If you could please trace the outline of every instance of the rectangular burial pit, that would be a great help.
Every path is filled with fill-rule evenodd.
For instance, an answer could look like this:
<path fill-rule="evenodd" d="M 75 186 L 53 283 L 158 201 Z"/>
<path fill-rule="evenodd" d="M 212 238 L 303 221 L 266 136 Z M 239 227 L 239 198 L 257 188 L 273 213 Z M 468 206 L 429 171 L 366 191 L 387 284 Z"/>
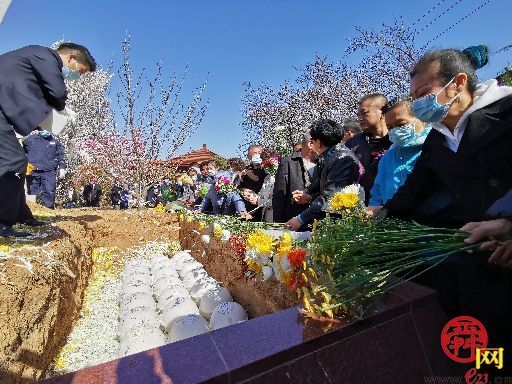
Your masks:
<path fill-rule="evenodd" d="M 450 361 L 443 353 L 440 342 L 441 331 L 447 320 L 440 308 L 434 291 L 413 283 L 404 283 L 381 297 L 369 311 L 365 320 L 351 323 L 319 321 L 304 317 L 299 308 L 297 296 L 276 282 L 248 282 L 238 279 L 239 269 L 238 261 L 227 244 L 212 236 L 209 244 L 203 243 L 196 223 L 181 222 L 180 238 L 183 249 L 189 249 L 195 259 L 202 263 L 209 274 L 228 288 L 234 299 L 248 311 L 250 320 L 177 342 L 54 378 L 42 381 L 47 384 L 90 383 L 316 383 L 423 383 L 428 376 L 462 376 L 464 368 Z"/>

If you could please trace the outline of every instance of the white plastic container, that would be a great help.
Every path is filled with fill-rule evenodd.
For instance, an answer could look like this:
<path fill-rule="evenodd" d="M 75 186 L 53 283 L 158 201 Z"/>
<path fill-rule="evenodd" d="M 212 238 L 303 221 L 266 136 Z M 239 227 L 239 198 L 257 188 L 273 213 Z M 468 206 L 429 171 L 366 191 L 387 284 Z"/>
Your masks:
<path fill-rule="evenodd" d="M 191 261 L 193 262 L 188 262 L 184 264 L 179 273 L 180 277 L 183 279 L 189 273 L 195 270 L 200 269 L 204 269 L 202 264 L 196 261 Z"/>
<path fill-rule="evenodd" d="M 200 315 L 187 315 L 178 318 L 174 323 L 169 333 L 169 342 L 174 342 L 178 341 L 203 334 L 209 332 L 208 322 Z"/>
<path fill-rule="evenodd" d="M 157 331 L 143 335 L 139 337 L 135 338 L 127 338 L 121 341 L 119 345 L 118 353 L 118 357 L 121 357 L 137 353 L 151 349 L 159 347 L 166 344 L 166 340 L 165 337 L 161 331 L 157 330 Z"/>
<path fill-rule="evenodd" d="M 163 312 L 162 318 L 161 322 L 164 329 L 168 331 L 172 328 L 173 323 L 180 317 L 182 316 L 194 314 L 199 315 L 199 310 L 197 306 L 193 300 L 181 297 L 177 297 L 174 302 L 166 306 Z"/>
<path fill-rule="evenodd" d="M 202 296 L 200 302 L 200 307 L 199 305 L 200 313 L 209 320 L 215 308 L 222 303 L 234 301 L 231 295 L 227 289 L 219 286 L 215 288 L 207 290 Z"/>
<path fill-rule="evenodd" d="M 157 298 L 158 304 L 158 308 L 163 312 L 166 307 L 170 304 L 175 302 L 178 297 L 192 300 L 192 298 L 187 290 L 183 287 L 171 287 L 164 290 Z"/>
<path fill-rule="evenodd" d="M 192 297 L 195 301 L 199 303 L 204 293 L 209 290 L 212 289 L 219 287 L 219 285 L 216 280 L 210 277 L 209 277 L 198 280 L 192 287 L 191 287 L 189 291 Z"/>
<path fill-rule="evenodd" d="M 227 302 L 221 304 L 216 307 L 212 313 L 210 320 L 210 328 L 214 330 L 218 329 L 238 323 L 244 321 L 248 319 L 247 314 L 241 305 L 235 302 Z"/>

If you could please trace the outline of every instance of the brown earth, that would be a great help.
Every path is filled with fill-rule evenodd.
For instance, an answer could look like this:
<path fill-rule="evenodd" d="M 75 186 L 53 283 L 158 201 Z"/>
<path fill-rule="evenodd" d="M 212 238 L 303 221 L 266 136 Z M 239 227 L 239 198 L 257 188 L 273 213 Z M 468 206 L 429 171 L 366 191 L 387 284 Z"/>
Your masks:
<path fill-rule="evenodd" d="M 290 290 L 284 285 L 274 280 L 263 282 L 236 278 L 240 273 L 239 262 L 230 248 L 229 243 L 222 242 L 219 238 L 211 237 L 210 243 L 206 245 L 201 240 L 201 234 L 209 234 L 208 230 L 199 231 L 198 224 L 193 222 L 181 222 L 180 239 L 183 250 L 190 250 L 193 257 L 202 264 L 208 273 L 229 290 L 234 299 L 246 309 L 250 317 L 257 317 L 302 304 L 295 292 Z"/>
<path fill-rule="evenodd" d="M 65 342 L 67 336 L 70 332 L 80 310 L 84 292 L 92 267 L 91 256 L 93 247 L 104 246 L 116 246 L 123 250 L 133 245 L 152 240 L 172 240 L 178 237 L 178 226 L 174 215 L 158 213 L 153 210 L 138 210 L 123 211 L 83 209 L 50 211 L 34 207 L 36 214 L 54 224 L 31 232 L 48 236 L 21 242 L 10 242 L 0 238 L 0 244 L 13 246 L 12 258 L 1 260 L 0 285 L 0 384 L 31 382 L 43 377 L 48 366 Z"/>

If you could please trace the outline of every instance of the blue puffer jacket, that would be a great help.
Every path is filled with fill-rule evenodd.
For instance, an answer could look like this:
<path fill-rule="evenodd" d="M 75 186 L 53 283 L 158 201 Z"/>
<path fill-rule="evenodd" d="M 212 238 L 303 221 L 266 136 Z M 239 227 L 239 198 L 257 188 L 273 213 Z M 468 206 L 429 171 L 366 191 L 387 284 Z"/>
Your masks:
<path fill-rule="evenodd" d="M 402 146 L 398 146 L 392 145 L 388 151 L 384 154 L 380 160 L 378 168 L 378 173 L 376 177 L 372 188 L 370 194 L 369 206 L 382 206 L 389 200 L 404 183 L 407 178 L 414 168 L 415 164 L 421 153 L 422 146 L 432 127 L 426 125 L 421 135 L 417 136 L 411 141 Z"/>

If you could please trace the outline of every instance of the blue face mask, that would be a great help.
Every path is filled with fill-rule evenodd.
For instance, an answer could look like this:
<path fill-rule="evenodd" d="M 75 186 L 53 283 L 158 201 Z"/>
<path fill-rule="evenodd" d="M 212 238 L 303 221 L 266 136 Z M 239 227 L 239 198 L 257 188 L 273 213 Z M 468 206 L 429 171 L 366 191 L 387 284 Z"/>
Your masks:
<path fill-rule="evenodd" d="M 417 135 L 415 128 L 415 123 L 409 123 L 411 124 L 394 128 L 389 131 L 389 138 L 394 145 L 399 147 L 403 146 L 413 140 Z"/>
<path fill-rule="evenodd" d="M 451 81 L 443 87 L 438 93 L 432 93 L 424 96 L 412 101 L 412 107 L 414 115 L 420 120 L 425 123 L 432 122 L 440 122 L 447 116 L 449 109 L 460 94 L 460 92 L 451 100 L 445 104 L 439 104 L 437 100 L 437 96 L 448 86 L 452 83 L 455 77 Z"/>
<path fill-rule="evenodd" d="M 208 172 L 209 176 L 213 177 L 215 176 L 217 172 L 213 170 L 209 170 Z"/>
<path fill-rule="evenodd" d="M 75 80 L 79 79 L 81 74 L 79 70 L 73 70 L 68 67 L 69 66 L 64 66 L 62 69 L 62 74 L 65 80 Z"/>

